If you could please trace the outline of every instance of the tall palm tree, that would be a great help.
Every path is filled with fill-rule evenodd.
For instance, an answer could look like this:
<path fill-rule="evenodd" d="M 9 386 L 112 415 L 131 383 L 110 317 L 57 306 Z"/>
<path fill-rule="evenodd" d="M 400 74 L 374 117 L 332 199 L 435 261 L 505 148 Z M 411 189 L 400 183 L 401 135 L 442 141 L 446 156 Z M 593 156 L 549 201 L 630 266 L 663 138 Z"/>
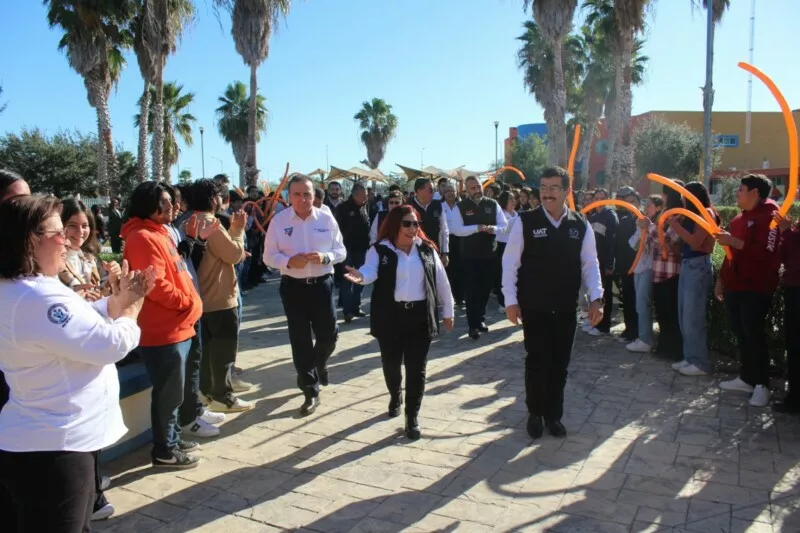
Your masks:
<path fill-rule="evenodd" d="M 288 15 L 291 5 L 291 0 L 215 0 L 215 5 L 229 9 L 232 17 L 232 32 L 237 52 L 241 55 L 244 62 L 250 69 L 250 95 L 258 95 L 257 68 L 268 58 L 270 37 L 277 28 L 279 19 Z M 248 136 L 246 162 L 246 176 L 247 184 L 256 184 L 258 180 L 256 145 L 258 134 L 258 99 L 252 99 L 249 103 Z"/>
<path fill-rule="evenodd" d="M 225 141 L 231 144 L 236 162 L 239 166 L 239 186 L 243 188 L 247 186 L 246 161 L 249 139 L 249 129 L 250 105 L 251 99 L 247 93 L 247 88 L 245 84 L 239 81 L 234 81 L 227 86 L 224 93 L 218 100 L 221 105 L 216 110 L 218 131 Z M 256 141 L 258 141 L 262 132 L 266 131 L 268 116 L 268 111 L 266 107 L 266 100 L 261 94 L 256 97 L 257 118 L 256 123 Z"/>
<path fill-rule="evenodd" d="M 186 109 L 193 103 L 195 94 L 191 92 L 182 94 L 183 86 L 173 82 L 166 82 L 163 87 L 163 111 L 164 115 L 163 150 L 165 162 L 163 169 L 163 179 L 170 183 L 171 177 L 171 167 L 177 163 L 180 150 L 178 143 L 178 137 L 186 146 L 191 147 L 193 143 L 192 128 L 197 119 Z M 151 85 L 147 99 L 150 103 L 148 113 L 151 117 L 155 114 L 156 88 Z M 153 142 L 155 142 L 155 120 L 147 119 L 150 129 L 149 133 L 153 135 Z M 134 126 L 142 123 L 140 113 L 134 116 Z M 144 97 L 141 96 L 139 102 L 140 106 Z"/>
<path fill-rule="evenodd" d="M 154 180 L 161 180 L 164 169 L 163 163 L 165 142 L 163 137 L 164 127 L 164 103 L 162 99 L 164 92 L 163 73 L 168 56 L 176 51 L 178 42 L 184 29 L 194 18 L 194 6 L 192 0 L 141 0 L 140 8 L 132 24 L 134 35 L 134 48 L 144 83 L 144 87 L 140 104 L 140 112 L 138 158 L 139 162 L 138 177 L 143 181 L 147 175 L 146 152 L 147 134 L 153 131 L 152 147 L 152 176 Z M 154 112 L 144 112 L 151 108 L 149 99 L 152 95 L 156 98 Z M 150 120 L 156 121 L 154 128 L 148 125 Z M 154 85 L 156 90 L 150 91 L 150 85 Z"/>
<path fill-rule="evenodd" d="M 566 115 L 567 93 L 562 55 L 564 42 L 572 27 L 572 21 L 577 5 L 577 0 L 523 0 L 524 10 L 532 4 L 533 17 L 542 36 L 552 52 L 553 74 L 553 92 L 549 102 L 554 125 L 557 129 L 553 138 L 549 138 L 550 142 L 555 141 L 555 148 L 550 150 L 551 160 L 555 154 L 555 161 L 550 161 L 566 167 L 568 155 L 566 139 Z"/>
<path fill-rule="evenodd" d="M 64 33 L 59 43 L 59 49 L 64 50 L 70 65 L 83 79 L 89 103 L 96 111 L 98 127 L 99 148 L 97 179 L 102 191 L 116 192 L 117 163 L 113 141 L 108 100 L 112 87 L 117 83 L 121 71 L 125 64 L 122 50 L 132 45 L 132 37 L 127 27 L 136 7 L 134 0 L 43 0 L 48 7 L 48 22 L 51 27 L 60 27 Z"/>
<path fill-rule="evenodd" d="M 361 140 L 367 150 L 367 161 L 370 169 L 377 169 L 384 157 L 388 143 L 395 135 L 398 124 L 398 119 L 392 112 L 392 106 L 386 103 L 383 99 L 373 98 L 372 100 L 363 102 L 361 110 L 354 115 L 354 120 L 358 121 L 361 132 Z"/>
<path fill-rule="evenodd" d="M 0 114 L 6 110 L 7 106 L 7 102 L 5 103 L 0 104 Z M 0 86 L 0 94 L 1 96 L 3 92 L 3 88 L 4 87 Z"/>

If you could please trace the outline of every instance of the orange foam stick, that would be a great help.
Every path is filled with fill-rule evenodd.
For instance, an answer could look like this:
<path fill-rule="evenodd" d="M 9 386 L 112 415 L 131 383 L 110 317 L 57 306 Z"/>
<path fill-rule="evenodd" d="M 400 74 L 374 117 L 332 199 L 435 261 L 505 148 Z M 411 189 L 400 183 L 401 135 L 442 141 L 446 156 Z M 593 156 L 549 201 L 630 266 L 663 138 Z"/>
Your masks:
<path fill-rule="evenodd" d="M 495 182 L 496 178 L 499 174 L 505 170 L 509 170 L 514 172 L 519 175 L 522 180 L 526 181 L 525 175 L 517 168 L 513 166 L 507 165 L 500 168 L 493 172 L 490 176 L 482 185 L 484 189 L 490 184 Z"/>
<path fill-rule="evenodd" d="M 581 211 L 582 214 L 587 214 L 595 208 L 608 205 L 613 205 L 627 209 L 633 213 L 640 220 L 645 218 L 641 211 L 633 205 L 625 201 L 614 199 L 607 199 L 593 202 L 584 207 Z M 632 274 L 642 255 L 645 249 L 646 241 L 647 236 L 643 230 L 641 237 L 638 250 L 634 260 L 627 274 Z"/>
<path fill-rule="evenodd" d="M 267 222 L 269 222 L 274 214 L 275 205 L 278 197 L 279 197 L 289 178 L 289 163 L 287 162 L 285 169 L 285 173 L 278 187 L 275 191 L 269 203 L 266 211 L 267 217 Z"/>
<path fill-rule="evenodd" d="M 239 194 L 241 198 L 245 198 L 245 193 L 239 187 L 235 187 L 234 189 L 237 194 Z"/>
<path fill-rule="evenodd" d="M 258 204 L 258 202 L 252 201 L 246 201 L 242 206 L 242 210 L 249 206 L 253 206 L 253 208 L 262 216 L 260 217 L 265 217 L 264 212 Z M 253 221 L 256 226 L 263 234 L 267 232 L 258 219 L 258 217 L 254 217 Z"/>
<path fill-rule="evenodd" d="M 575 209 L 574 199 L 572 194 L 573 188 L 574 177 L 573 177 L 575 161 L 579 145 L 581 130 L 580 124 L 577 124 L 574 131 L 573 142 L 568 162 L 567 171 L 570 178 L 570 184 L 567 199 L 569 208 L 574 211 Z"/>
<path fill-rule="evenodd" d="M 721 231 L 719 227 L 714 224 L 713 226 L 701 217 L 694 213 L 684 208 L 672 208 L 662 213 L 659 218 L 657 227 L 659 240 L 662 248 L 662 256 L 665 260 L 668 255 L 668 250 L 666 246 L 666 237 L 664 227 L 666 220 L 673 215 L 682 215 L 692 220 L 700 227 L 713 236 Z M 728 249 L 725 253 L 730 253 Z"/>
<path fill-rule="evenodd" d="M 792 112 L 785 98 L 772 79 L 757 68 L 745 62 L 739 62 L 738 66 L 760 79 L 767 87 L 778 103 L 782 113 L 787 130 L 789 142 L 789 181 L 784 201 L 779 210 L 780 214 L 784 217 L 787 216 L 796 197 L 798 185 L 798 137 L 796 125 L 793 116 Z M 771 228 L 775 228 L 777 223 L 773 220 L 770 225 Z"/>

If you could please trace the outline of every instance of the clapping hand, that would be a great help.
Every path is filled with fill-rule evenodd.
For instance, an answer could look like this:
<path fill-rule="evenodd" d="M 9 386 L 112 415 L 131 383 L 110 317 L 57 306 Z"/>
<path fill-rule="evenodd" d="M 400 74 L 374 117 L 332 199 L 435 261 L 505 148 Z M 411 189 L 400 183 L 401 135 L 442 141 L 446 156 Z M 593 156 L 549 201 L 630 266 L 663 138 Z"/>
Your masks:
<path fill-rule="evenodd" d="M 245 224 L 247 219 L 247 215 L 244 211 L 240 210 L 234 213 L 231 217 L 231 230 L 242 230 L 245 226 Z"/>
<path fill-rule="evenodd" d="M 344 278 L 352 283 L 359 284 L 363 284 L 364 280 L 363 276 L 359 270 L 350 266 L 344 266 L 347 272 L 344 274 Z"/>
<path fill-rule="evenodd" d="M 792 221 L 790 217 L 785 217 L 780 214 L 781 213 L 777 211 L 773 214 L 773 218 L 782 234 L 783 232 L 788 230 L 791 226 Z"/>
<path fill-rule="evenodd" d="M 130 269 L 127 260 L 123 260 L 119 282 L 115 288 L 112 287 L 113 293 L 108 302 L 108 316 L 113 319 L 125 317 L 136 319 L 143 304 L 145 296 L 154 288 L 156 280 L 155 269 L 151 266 L 142 271 L 134 271 Z"/>
<path fill-rule="evenodd" d="M 199 227 L 198 234 L 198 238 L 203 241 L 205 241 L 209 239 L 211 235 L 218 231 L 220 227 L 220 220 L 216 218 L 212 220 L 203 220 Z"/>

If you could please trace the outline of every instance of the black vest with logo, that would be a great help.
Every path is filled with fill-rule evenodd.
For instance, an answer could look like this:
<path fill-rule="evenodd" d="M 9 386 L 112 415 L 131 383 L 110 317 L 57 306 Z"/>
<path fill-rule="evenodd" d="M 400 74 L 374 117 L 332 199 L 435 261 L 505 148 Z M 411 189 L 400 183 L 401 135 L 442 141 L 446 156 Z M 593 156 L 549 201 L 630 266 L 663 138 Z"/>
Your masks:
<path fill-rule="evenodd" d="M 586 231 L 586 220 L 580 213 L 568 210 L 557 229 L 550 221 L 541 206 L 533 210 L 520 213 L 518 223 L 522 223 L 523 241 L 523 250 L 521 258 L 521 265 L 518 271 L 517 289 L 518 299 L 524 315 L 525 310 L 540 312 L 575 312 L 582 275 L 580 252 Z"/>
<path fill-rule="evenodd" d="M 457 204 L 464 226 L 479 225 L 496 225 L 496 216 L 499 205 L 492 199 L 484 197 L 477 203 L 468 197 Z M 495 256 L 496 244 L 495 235 L 484 232 L 479 232 L 462 238 L 462 257 L 466 259 L 473 258 L 491 258 Z"/>
<path fill-rule="evenodd" d="M 378 255 L 378 275 L 371 294 L 370 315 L 370 334 L 375 337 L 391 337 L 394 333 L 393 325 L 396 320 L 398 311 L 394 295 L 398 261 L 397 254 L 386 245 L 374 244 L 375 249 Z M 436 336 L 439 331 L 439 323 L 437 293 L 436 288 L 436 269 L 433 249 L 424 243 L 417 246 L 420 258 L 423 264 L 426 299 L 426 309 L 428 320 L 428 331 L 431 337 Z"/>
<path fill-rule="evenodd" d="M 441 227 L 441 217 L 443 216 L 442 203 L 440 200 L 432 200 L 426 209 L 423 209 L 415 199 L 409 202 L 412 207 L 416 210 L 422 225 L 422 228 L 429 239 L 436 243 L 441 247 L 440 237 Z"/>

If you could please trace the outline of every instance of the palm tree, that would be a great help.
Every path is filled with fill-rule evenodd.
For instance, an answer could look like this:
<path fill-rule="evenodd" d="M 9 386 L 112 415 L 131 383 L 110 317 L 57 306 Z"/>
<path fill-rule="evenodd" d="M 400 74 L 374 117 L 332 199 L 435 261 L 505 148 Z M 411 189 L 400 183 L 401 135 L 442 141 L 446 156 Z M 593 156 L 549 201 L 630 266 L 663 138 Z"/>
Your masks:
<path fill-rule="evenodd" d="M 566 139 L 566 124 L 565 120 L 567 100 L 567 93 L 562 55 L 564 41 L 572 27 L 572 21 L 577 5 L 577 0 L 523 0 L 524 10 L 532 3 L 533 17 L 542 36 L 552 52 L 553 74 L 553 91 L 547 102 L 551 107 L 553 125 L 557 128 L 553 137 L 548 136 L 549 143 L 555 140 L 555 148 L 550 148 L 551 162 L 561 165 L 566 166 L 568 155 Z M 555 161 L 552 160 L 555 155 Z"/>
<path fill-rule="evenodd" d="M 7 102 L 5 103 L 0 104 L 0 114 L 6 110 L 7 106 Z M 4 87 L 0 86 L 0 94 L 1 96 L 3 92 L 3 88 Z"/>
<path fill-rule="evenodd" d="M 218 100 L 221 105 L 216 109 L 218 130 L 220 134 L 232 147 L 234 156 L 239 168 L 239 186 L 243 188 L 247 186 L 246 161 L 249 139 L 249 112 L 251 100 L 247 93 L 247 86 L 238 80 L 228 85 L 223 95 Z M 257 105 L 256 136 L 256 141 L 258 141 L 262 132 L 266 131 L 268 116 L 268 111 L 266 107 L 266 99 L 259 94 L 255 100 Z"/>
<path fill-rule="evenodd" d="M 101 190 L 106 191 L 110 189 L 112 194 L 116 191 L 117 160 L 115 156 L 108 103 L 111 88 L 117 83 L 121 71 L 125 64 L 122 50 L 132 45 L 132 36 L 126 28 L 136 8 L 134 0 L 45 0 L 48 10 L 48 22 L 51 27 L 60 27 L 64 33 L 59 43 L 59 49 L 65 50 L 69 65 L 83 77 L 89 103 L 96 110 L 98 126 L 99 150 L 97 177 Z"/>
<path fill-rule="evenodd" d="M 237 51 L 250 69 L 250 95 L 258 95 L 257 68 L 267 59 L 269 52 L 269 40 L 281 16 L 287 16 L 291 6 L 291 0 L 215 0 L 215 4 L 228 9 L 232 16 L 232 33 Z M 258 100 L 254 99 L 249 102 L 247 152 L 246 159 L 246 178 L 248 186 L 258 182 L 258 173 L 256 151 L 256 142 L 259 135 L 258 122 Z"/>
<path fill-rule="evenodd" d="M 195 94 L 190 92 L 181 95 L 184 86 L 171 82 L 166 82 L 163 87 L 163 98 L 164 130 L 162 134 L 163 142 L 162 149 L 166 163 L 163 169 L 163 178 L 169 183 L 171 179 L 170 168 L 177 163 L 180 151 L 177 136 L 189 147 L 193 145 L 192 128 L 197 119 L 186 110 L 193 102 Z M 151 86 L 147 100 L 151 103 L 148 110 L 150 118 L 146 120 L 150 127 L 149 133 L 153 135 L 153 144 L 156 138 L 154 130 L 156 122 L 152 118 L 156 111 L 156 88 Z M 138 113 L 134 118 L 134 125 L 142 123 L 141 117 Z M 140 106 L 145 97 L 141 97 L 139 102 Z"/>
<path fill-rule="evenodd" d="M 147 133 L 154 132 L 152 140 L 152 159 L 153 163 L 152 176 L 154 180 L 162 180 L 165 141 L 163 137 L 164 127 L 164 103 L 162 99 L 164 94 L 163 73 L 168 56 L 176 51 L 178 42 L 185 27 L 194 19 L 194 6 L 191 0 L 141 0 L 141 5 L 138 13 L 132 24 L 134 32 L 134 47 L 144 83 L 144 87 L 140 104 L 140 112 L 138 157 L 139 163 L 138 174 L 141 181 L 145 180 L 147 175 L 146 152 Z M 153 112 L 144 112 L 151 108 L 149 100 L 152 94 L 156 99 Z M 147 125 L 151 120 L 155 122 L 154 128 Z M 155 91 L 150 90 L 151 85 L 155 85 Z"/>
<path fill-rule="evenodd" d="M 392 106 L 386 103 L 383 99 L 373 98 L 371 102 L 367 101 L 363 102 L 361 110 L 354 115 L 354 120 L 358 121 L 361 132 L 361 140 L 367 150 L 367 158 L 369 169 L 377 169 L 384 157 L 388 143 L 395 135 L 399 119 L 392 112 Z"/>

